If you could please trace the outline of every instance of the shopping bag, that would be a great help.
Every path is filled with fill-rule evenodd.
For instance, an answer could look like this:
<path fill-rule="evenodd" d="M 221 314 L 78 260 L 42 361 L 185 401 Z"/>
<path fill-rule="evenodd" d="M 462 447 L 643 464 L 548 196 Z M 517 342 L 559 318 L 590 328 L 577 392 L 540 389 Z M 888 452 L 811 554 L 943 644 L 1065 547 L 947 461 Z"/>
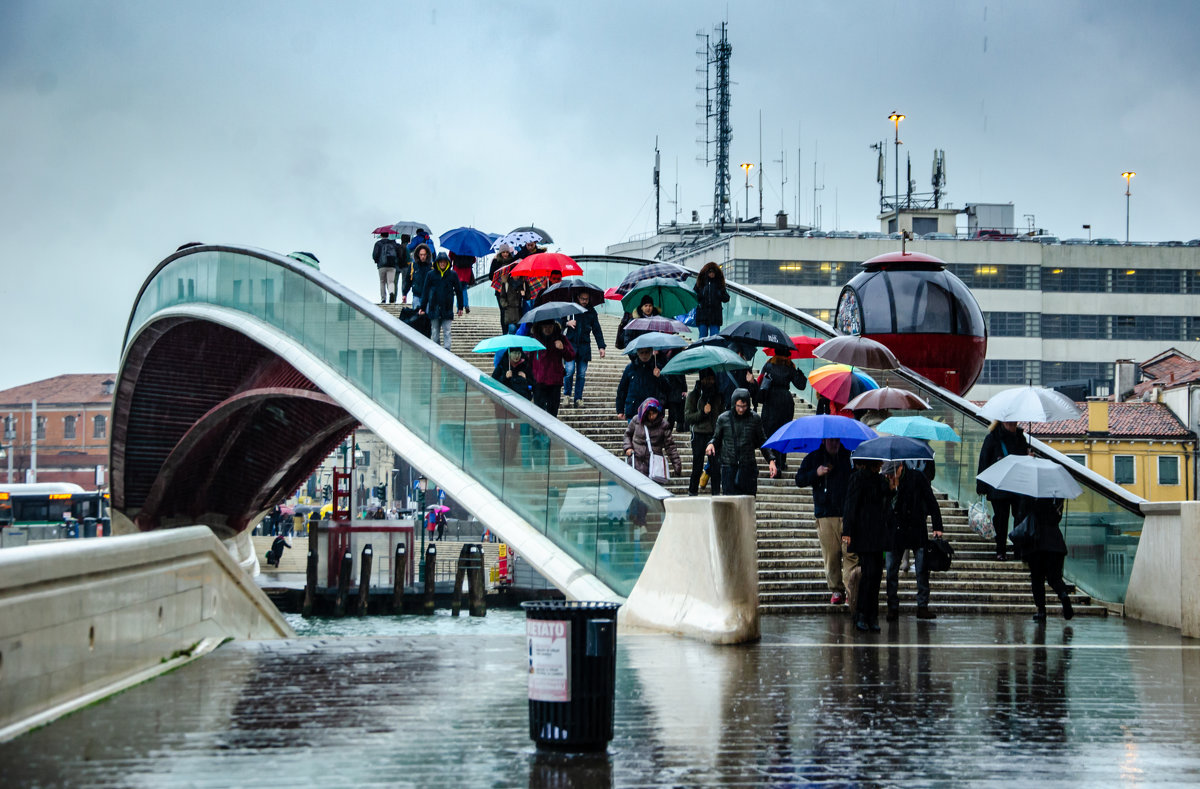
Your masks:
<path fill-rule="evenodd" d="M 968 516 L 969 524 L 972 530 L 983 539 L 994 540 L 995 536 L 995 531 L 991 516 L 988 511 L 986 504 L 982 501 L 976 501 L 968 508 Z"/>

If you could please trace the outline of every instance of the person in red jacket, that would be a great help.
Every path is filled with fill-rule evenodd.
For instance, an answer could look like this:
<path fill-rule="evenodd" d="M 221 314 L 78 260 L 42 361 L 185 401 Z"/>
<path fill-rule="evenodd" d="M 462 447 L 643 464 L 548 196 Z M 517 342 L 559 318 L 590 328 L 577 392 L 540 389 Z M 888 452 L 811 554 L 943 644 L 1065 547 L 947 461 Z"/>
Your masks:
<path fill-rule="evenodd" d="M 533 403 L 557 418 L 561 400 L 563 383 L 565 376 L 564 362 L 575 359 L 575 349 L 563 333 L 559 324 L 553 320 L 536 323 L 533 328 L 533 336 L 545 346 L 546 350 L 532 353 L 533 391 Z"/>

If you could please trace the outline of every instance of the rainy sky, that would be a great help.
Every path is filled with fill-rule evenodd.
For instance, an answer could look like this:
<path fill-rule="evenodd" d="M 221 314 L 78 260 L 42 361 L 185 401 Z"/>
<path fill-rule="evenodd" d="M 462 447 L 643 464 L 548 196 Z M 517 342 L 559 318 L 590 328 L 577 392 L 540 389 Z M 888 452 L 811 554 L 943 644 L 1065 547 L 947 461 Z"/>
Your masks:
<path fill-rule="evenodd" d="M 742 161 L 758 162 L 761 111 L 764 212 L 814 220 L 814 158 L 820 223 L 824 229 L 878 230 L 875 142 L 892 140 L 891 110 L 902 112 L 901 178 L 908 153 L 918 191 L 927 191 L 933 150 L 945 149 L 950 203 L 1012 201 L 1019 225 L 1026 216 L 1056 236 L 1124 237 L 1124 170 L 1134 170 L 1131 237 L 1149 240 L 1198 238 L 1193 140 L 1200 126 L 1199 4 L 1191 2 L 966 2 L 962 0 L 863 2 L 557 2 L 199 2 L 7 0 L 0 6 L 0 290 L 7 313 L 6 363 L 0 369 L 0 389 L 63 373 L 116 372 L 123 329 L 136 291 L 155 264 L 185 241 L 220 242 L 317 253 L 326 273 L 375 298 L 370 229 L 402 218 L 427 222 L 437 233 L 465 224 L 500 233 L 531 222 L 550 231 L 562 252 L 592 252 L 655 228 L 651 174 L 656 136 L 662 153 L 662 219 L 692 214 L 712 215 L 713 170 L 700 161 L 697 35 L 727 19 L 732 49 L 732 196 L 745 216 Z"/>

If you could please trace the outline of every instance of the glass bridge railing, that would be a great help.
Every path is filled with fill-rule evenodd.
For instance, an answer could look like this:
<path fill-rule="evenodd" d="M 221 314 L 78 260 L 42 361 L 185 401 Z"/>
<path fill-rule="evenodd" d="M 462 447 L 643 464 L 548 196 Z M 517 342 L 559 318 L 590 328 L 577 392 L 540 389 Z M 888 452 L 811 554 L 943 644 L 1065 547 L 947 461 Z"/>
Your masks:
<path fill-rule="evenodd" d="M 138 296 L 125 335 L 125 345 L 162 310 L 190 304 L 213 305 L 265 323 L 297 342 L 465 473 L 475 479 L 617 593 L 627 597 L 639 575 L 661 525 L 667 492 L 587 439 L 509 391 L 498 389 L 490 377 L 382 312 L 370 302 L 316 270 L 267 251 L 226 246 L 202 246 L 169 256 L 149 277 Z"/>
<path fill-rule="evenodd" d="M 1070 579 L 1094 598 L 1115 603 L 1123 603 L 1143 521 L 1138 499 L 1089 470 L 1070 461 L 1033 438 L 1030 442 L 1044 455 L 1063 464 L 1081 484 L 1085 494 L 1068 502 L 1062 530 L 1070 549 L 1065 569 Z M 975 405 L 938 387 L 911 371 L 903 370 L 871 375 L 883 386 L 899 386 L 916 392 L 931 403 L 932 410 L 922 414 L 951 425 L 962 438 L 962 443 L 932 442 L 937 464 L 936 487 L 966 506 L 980 498 L 975 492 L 975 476 L 980 449 L 990 422 L 979 416 Z M 725 323 L 751 318 L 771 322 L 792 336 L 832 337 L 835 333 L 830 325 L 735 283 L 728 283 L 731 298 L 725 309 Z M 575 258 L 584 270 L 584 277 L 603 288 L 615 286 L 632 270 L 651 262 L 634 258 L 580 255 Z M 472 303 L 491 304 L 490 285 L 484 281 L 472 295 Z M 800 360 L 798 364 L 807 374 L 821 360 Z M 603 310 L 620 314 L 619 302 L 607 302 Z M 760 369 L 766 357 L 760 353 L 755 369 Z M 816 402 L 812 390 L 803 394 L 811 402 Z"/>

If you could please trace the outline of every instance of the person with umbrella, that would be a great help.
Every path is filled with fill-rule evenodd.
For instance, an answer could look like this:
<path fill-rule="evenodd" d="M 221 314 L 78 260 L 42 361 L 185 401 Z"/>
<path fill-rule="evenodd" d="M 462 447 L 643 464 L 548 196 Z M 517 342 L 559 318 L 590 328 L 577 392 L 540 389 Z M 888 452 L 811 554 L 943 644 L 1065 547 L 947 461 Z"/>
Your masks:
<path fill-rule="evenodd" d="M 529 364 L 525 357 L 524 353 L 518 346 L 508 349 L 501 361 L 494 368 L 492 377 L 522 397 L 528 400 L 532 399 L 532 381 Z"/>
<path fill-rule="evenodd" d="M 730 300 L 722 269 L 717 263 L 709 261 L 701 269 L 693 286 L 699 300 L 695 310 L 695 320 L 700 338 L 717 334 L 723 321 L 723 304 Z"/>
<path fill-rule="evenodd" d="M 660 398 L 664 392 L 664 386 L 654 350 L 646 347 L 635 350 L 635 356 L 628 364 L 623 372 L 617 388 L 615 406 L 616 413 L 626 419 L 632 419 L 639 405 L 648 398 Z"/>
<path fill-rule="evenodd" d="M 405 298 L 411 288 L 413 298 L 413 307 L 419 310 L 422 304 L 426 277 L 431 272 L 433 259 L 432 246 L 424 243 L 414 244 L 410 242 L 408 246 L 411 256 L 410 272 L 407 278 L 405 288 L 402 294 Z"/>
<path fill-rule="evenodd" d="M 435 268 L 426 275 L 422 296 L 422 305 L 419 311 L 425 313 L 430 318 L 432 330 L 432 339 L 436 342 L 440 341 L 446 350 L 451 350 L 451 336 L 452 322 L 455 315 L 455 301 L 458 306 L 457 315 L 463 315 L 463 291 L 461 283 L 450 267 L 450 260 L 446 252 L 438 253 Z"/>
<path fill-rule="evenodd" d="M 756 382 L 757 386 L 754 396 L 755 403 L 760 405 L 764 430 L 768 436 L 793 419 L 795 407 L 791 387 L 803 392 L 807 385 L 807 379 L 803 372 L 796 367 L 788 352 L 775 349 Z M 770 458 L 781 474 L 787 470 L 787 454 L 769 449 Z"/>
<path fill-rule="evenodd" d="M 495 285 L 498 281 L 497 277 L 497 273 L 515 262 L 512 246 L 507 243 L 501 243 L 497 248 L 496 253 L 493 257 L 489 269 L 489 276 L 493 283 L 493 287 L 496 291 L 496 297 L 498 306 L 503 313 L 504 307 L 501 303 L 501 290 Z M 502 323 L 502 334 L 508 331 L 507 326 Z"/>
<path fill-rule="evenodd" d="M 881 461 L 864 459 L 855 461 L 855 467 L 846 484 L 841 542 L 844 550 L 856 556 L 861 576 L 858 584 L 854 614 L 856 628 L 860 631 L 880 632 L 878 620 L 878 599 L 883 570 L 883 555 L 888 546 L 887 515 L 893 495 L 889 482 L 880 474 Z"/>
<path fill-rule="evenodd" d="M 722 487 L 727 495 L 756 495 L 758 470 L 754 454 L 766 441 L 760 416 L 750 409 L 751 393 L 742 387 L 732 394 L 733 407 L 720 415 L 717 419 L 713 436 L 706 448 L 706 455 L 715 457 L 721 465 Z M 767 459 L 767 450 L 763 449 L 763 457 Z M 771 478 L 778 474 L 772 468 Z"/>
<path fill-rule="evenodd" d="M 716 373 L 707 368 L 700 371 L 696 385 L 689 393 L 685 401 L 684 414 L 685 421 L 691 431 L 692 463 L 688 492 L 692 496 L 698 495 L 700 478 L 703 471 L 706 448 L 714 434 L 718 417 L 727 410 L 726 401 L 722 396 L 717 386 Z M 721 495 L 720 463 L 713 463 L 709 474 L 711 495 Z"/>
<path fill-rule="evenodd" d="M 927 522 L 932 519 L 932 532 L 935 539 L 942 536 L 942 519 L 940 509 L 930 484 L 924 474 L 908 469 L 902 460 L 885 462 L 882 472 L 895 496 L 890 519 L 891 544 L 888 549 L 886 564 L 887 621 L 895 621 L 899 618 L 898 584 L 901 559 L 907 549 L 912 551 L 915 563 L 917 594 L 917 619 L 936 619 L 936 614 L 929 610 L 930 588 L 925 546 L 928 540 Z"/>
<path fill-rule="evenodd" d="M 681 461 L 674 441 L 672 428 L 663 417 L 663 409 L 659 400 L 651 397 L 646 399 L 639 405 L 637 413 L 628 423 L 625 432 L 623 446 L 627 457 L 631 458 L 634 469 L 647 476 L 651 476 L 651 455 L 657 455 L 663 458 L 663 469 L 668 461 L 675 476 L 681 476 Z"/>
<path fill-rule="evenodd" d="M 632 321 L 638 318 L 648 318 L 652 316 L 661 315 L 661 311 L 656 307 L 652 296 L 648 294 L 642 297 L 636 309 L 632 312 L 628 312 L 624 314 L 617 330 L 616 347 L 623 350 L 629 341 L 638 336 L 641 332 L 635 333 L 626 330 L 626 326 Z"/>
<path fill-rule="evenodd" d="M 383 233 L 373 247 L 372 258 L 377 268 L 380 288 L 380 303 L 394 303 L 396 296 L 396 276 L 402 265 L 406 251 L 393 239 L 389 233 Z"/>
<path fill-rule="evenodd" d="M 989 427 L 989 431 L 982 444 L 978 464 L 978 473 L 981 473 L 1004 457 L 1012 455 L 1030 455 L 1032 452 L 1025 436 L 1018 423 L 1014 421 L 997 422 L 993 421 Z M 996 561 L 1007 561 L 1007 543 L 1010 513 L 1016 497 L 1010 492 L 996 489 L 982 480 L 977 480 L 976 493 L 987 497 L 993 508 L 993 524 L 995 531 Z"/>
<path fill-rule="evenodd" d="M 535 254 L 546 252 L 547 248 L 538 246 L 537 240 L 531 238 L 520 249 L 515 256 L 515 260 L 520 260 Z"/>
<path fill-rule="evenodd" d="M 510 268 L 505 267 L 498 271 L 498 286 L 496 290 L 496 298 L 500 311 L 501 333 L 512 334 L 516 332 L 527 301 L 526 282 L 525 278 L 511 276 Z"/>
<path fill-rule="evenodd" d="M 557 418 L 561 402 L 562 389 L 564 378 L 564 362 L 575 359 L 576 355 L 574 347 L 564 335 L 558 322 L 554 320 L 544 320 L 535 323 L 533 336 L 545 346 L 546 350 L 535 352 L 533 356 L 532 368 L 533 376 L 533 403 Z"/>
<path fill-rule="evenodd" d="M 841 605 L 845 603 L 849 577 L 859 562 L 857 555 L 844 549 L 844 517 L 849 481 L 853 471 L 849 453 L 838 438 L 825 438 L 819 447 L 805 456 L 796 474 L 795 483 L 798 487 L 811 487 L 814 506 L 814 518 L 823 560 L 826 582 L 831 594 L 830 605 Z"/>
<path fill-rule="evenodd" d="M 1060 498 L 1034 498 L 1022 496 L 1018 504 L 1023 519 L 1032 519 L 1033 539 L 1029 545 L 1017 551 L 1019 557 L 1025 561 L 1029 570 L 1032 593 L 1036 609 L 1033 620 L 1039 622 L 1046 622 L 1045 586 L 1049 585 L 1061 602 L 1064 619 L 1071 620 L 1074 614 L 1068 588 L 1063 579 L 1063 569 L 1067 551 L 1065 540 L 1059 526 L 1064 511 L 1064 500 Z"/>
<path fill-rule="evenodd" d="M 476 257 L 468 255 L 457 254 L 451 251 L 449 255 L 453 269 L 460 282 L 462 291 L 462 303 L 464 312 L 470 314 L 468 292 L 473 279 Z"/>
<path fill-rule="evenodd" d="M 592 295 L 590 291 L 581 289 L 575 295 L 575 302 L 585 309 L 583 313 L 570 316 L 565 321 L 566 337 L 574 347 L 576 352 L 575 358 L 566 362 L 564 392 L 568 404 L 577 407 L 581 406 L 587 369 L 592 357 L 592 348 L 591 337 L 594 335 L 600 358 L 604 358 L 607 348 L 601 328 L 598 315 L 591 303 Z"/>

